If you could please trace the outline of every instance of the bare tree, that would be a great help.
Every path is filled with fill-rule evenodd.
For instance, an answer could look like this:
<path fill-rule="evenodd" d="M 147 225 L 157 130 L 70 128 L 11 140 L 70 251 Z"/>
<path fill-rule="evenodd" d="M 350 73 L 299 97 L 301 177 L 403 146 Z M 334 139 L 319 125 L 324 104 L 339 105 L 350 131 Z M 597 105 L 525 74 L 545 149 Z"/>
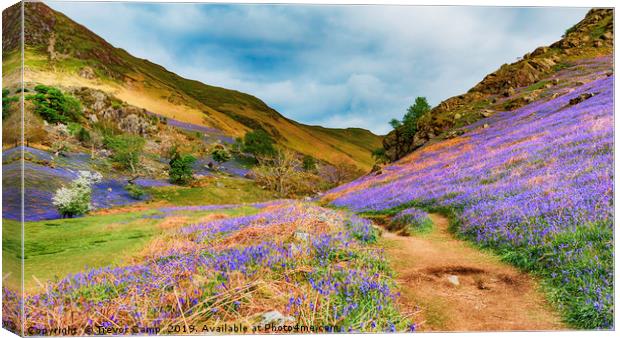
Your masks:
<path fill-rule="evenodd" d="M 253 169 L 253 175 L 257 183 L 266 188 L 274 191 L 281 197 L 288 197 L 298 195 L 311 194 L 317 192 L 320 179 L 319 177 L 310 173 L 304 171 L 302 167 L 302 162 L 294 151 L 286 150 L 278 150 L 274 156 L 268 161 L 261 161 L 260 165 Z"/>

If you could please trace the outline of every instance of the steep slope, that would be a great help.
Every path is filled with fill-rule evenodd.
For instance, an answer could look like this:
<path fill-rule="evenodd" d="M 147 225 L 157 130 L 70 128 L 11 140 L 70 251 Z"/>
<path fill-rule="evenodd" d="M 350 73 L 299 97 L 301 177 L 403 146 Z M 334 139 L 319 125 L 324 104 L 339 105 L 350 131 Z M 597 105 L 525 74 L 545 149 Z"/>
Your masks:
<path fill-rule="evenodd" d="M 390 217 L 407 208 L 416 207 L 450 216 L 452 232 L 497 252 L 505 260 L 542 277 L 549 296 L 571 326 L 586 328 L 612 328 L 614 315 L 613 284 L 614 222 L 613 218 L 614 140 L 614 79 L 611 56 L 581 60 L 555 74 L 550 80 L 562 84 L 543 89 L 539 99 L 513 111 L 503 111 L 463 128 L 463 135 L 426 145 L 379 171 L 328 192 L 322 201 L 331 205 L 377 216 Z"/>
<path fill-rule="evenodd" d="M 416 134 L 412 137 L 398 129 L 391 132 L 384 138 L 383 145 L 390 160 L 394 161 L 429 142 L 452 137 L 463 132 L 459 128 L 492 115 L 497 111 L 514 110 L 541 98 L 545 90 L 553 86 L 562 87 L 570 84 L 557 81 L 554 76 L 561 70 L 579 64 L 581 60 L 613 54 L 613 9 L 591 9 L 583 20 L 567 30 L 563 38 L 547 47 L 541 47 L 525 55 L 517 62 L 502 65 L 497 71 L 488 75 L 479 83 L 464 94 L 446 99 L 419 120 Z"/>
<path fill-rule="evenodd" d="M 346 162 L 352 163 L 363 169 L 369 169 L 373 162 L 369 149 L 380 147 L 382 138 L 365 130 L 329 129 L 325 127 L 319 135 L 316 128 L 291 121 L 254 96 L 228 89 L 207 85 L 197 81 L 183 78 L 150 61 L 134 57 L 122 49 L 116 48 L 88 29 L 42 3 L 25 3 L 25 81 L 68 87 L 90 87 L 108 92 L 128 103 L 180 121 L 214 127 L 232 136 L 243 136 L 248 130 L 263 129 L 275 138 L 278 143 L 304 154 L 308 154 L 331 163 Z M 3 57 L 9 61 L 17 58 L 17 43 L 8 36 L 3 42 Z M 11 27 L 15 25 L 17 7 L 13 6 L 3 12 L 3 21 Z M 17 72 L 19 63 L 4 68 L 7 73 Z M 363 146 L 354 137 L 361 137 L 364 141 Z"/>

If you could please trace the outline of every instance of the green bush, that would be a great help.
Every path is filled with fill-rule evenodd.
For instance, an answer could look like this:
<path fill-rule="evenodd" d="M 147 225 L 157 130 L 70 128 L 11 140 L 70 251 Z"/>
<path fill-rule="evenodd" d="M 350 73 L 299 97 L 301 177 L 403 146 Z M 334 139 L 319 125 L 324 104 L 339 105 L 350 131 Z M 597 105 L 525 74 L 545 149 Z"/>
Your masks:
<path fill-rule="evenodd" d="M 130 135 L 120 135 L 116 136 L 106 136 L 104 139 L 104 145 L 113 152 L 112 161 L 124 168 L 130 170 L 132 173 L 136 173 L 140 168 L 141 156 L 145 143 L 144 139 L 138 136 Z"/>
<path fill-rule="evenodd" d="M 78 131 L 76 135 L 75 135 L 78 140 L 83 143 L 87 143 L 91 141 L 91 136 L 89 131 L 82 127 L 78 130 Z"/>
<path fill-rule="evenodd" d="M 315 158 L 309 155 L 304 155 L 303 159 L 302 160 L 302 166 L 305 171 L 307 171 L 311 172 L 316 171 L 317 167 L 317 162 Z"/>
<path fill-rule="evenodd" d="M 382 147 L 378 148 L 377 148 L 372 151 L 372 157 L 375 159 L 376 163 L 385 163 L 389 162 L 389 160 L 386 154 L 386 150 Z"/>
<path fill-rule="evenodd" d="M 274 140 L 263 130 L 259 129 L 246 133 L 244 139 L 243 151 L 251 154 L 258 158 L 272 157 L 276 154 L 276 150 L 274 146 Z"/>
<path fill-rule="evenodd" d="M 191 155 L 182 155 L 175 151 L 169 163 L 170 166 L 169 171 L 169 178 L 171 183 L 182 185 L 186 185 L 190 183 L 193 179 L 193 170 L 192 166 L 197 159 Z"/>
<path fill-rule="evenodd" d="M 16 102 L 20 100 L 18 96 L 9 96 L 10 92 L 10 90 L 5 88 L 2 91 L 2 118 L 5 119 L 10 115 L 10 106 L 12 102 Z"/>
<path fill-rule="evenodd" d="M 243 138 L 239 137 L 237 137 L 231 147 L 231 152 L 235 154 L 239 154 L 242 152 L 243 148 Z"/>
<path fill-rule="evenodd" d="M 143 188 L 138 185 L 130 183 L 124 187 L 125 189 L 132 198 L 137 200 L 141 200 L 145 195 L 146 194 Z"/>
<path fill-rule="evenodd" d="M 63 94 L 59 89 L 42 85 L 37 85 L 34 89 L 36 94 L 26 96 L 26 99 L 31 100 L 34 104 L 34 111 L 41 116 L 47 121 L 51 123 L 61 123 L 78 122 L 82 117 L 82 107 L 79 101 L 72 96 Z"/>
<path fill-rule="evenodd" d="M 211 152 L 211 157 L 212 155 L 213 160 L 220 164 L 229 161 L 231 158 L 231 154 L 223 145 L 219 144 L 215 146 Z"/>

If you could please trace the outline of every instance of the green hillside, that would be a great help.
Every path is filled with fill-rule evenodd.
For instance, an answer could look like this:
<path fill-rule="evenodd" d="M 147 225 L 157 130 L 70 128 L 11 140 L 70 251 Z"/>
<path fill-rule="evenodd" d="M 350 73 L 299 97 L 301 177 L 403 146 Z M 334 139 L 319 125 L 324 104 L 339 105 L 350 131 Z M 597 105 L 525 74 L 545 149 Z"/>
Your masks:
<path fill-rule="evenodd" d="M 363 129 L 331 129 L 309 126 L 289 120 L 255 96 L 229 89 L 209 85 L 179 76 L 161 66 L 144 59 L 137 58 L 122 49 L 116 48 L 88 29 L 42 3 L 25 3 L 25 81 L 63 87 L 90 87 L 108 92 L 128 103 L 168 117 L 191 123 L 217 128 L 232 136 L 241 136 L 252 129 L 264 129 L 280 144 L 298 152 L 310 155 L 330 163 L 349 162 L 365 170 L 371 168 L 373 161 L 369 150 L 380 147 L 383 138 Z M 3 42 L 4 71 L 6 76 L 19 71 L 18 41 L 13 40 L 19 35 L 8 35 Z M 15 12 L 20 8 L 13 6 L 3 12 L 3 21 L 7 27 L 19 26 Z"/>

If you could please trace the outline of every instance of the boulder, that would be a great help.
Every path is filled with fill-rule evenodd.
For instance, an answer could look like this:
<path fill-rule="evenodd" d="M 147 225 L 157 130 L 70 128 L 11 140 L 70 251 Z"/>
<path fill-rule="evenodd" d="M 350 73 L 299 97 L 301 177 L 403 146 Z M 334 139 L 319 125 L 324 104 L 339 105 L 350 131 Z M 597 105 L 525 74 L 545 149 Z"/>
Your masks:
<path fill-rule="evenodd" d="M 515 94 L 515 89 L 513 87 L 509 87 L 503 94 L 503 96 L 508 97 L 509 97 Z"/>
<path fill-rule="evenodd" d="M 547 53 L 549 49 L 548 47 L 540 47 L 536 49 L 531 53 L 531 56 L 534 57 Z"/>
<path fill-rule="evenodd" d="M 594 94 L 590 93 L 583 93 L 578 96 L 574 98 L 569 100 L 569 105 L 575 105 L 588 99 L 594 96 Z"/>
<path fill-rule="evenodd" d="M 273 310 L 262 314 L 261 316 L 261 320 L 259 324 L 262 326 L 269 325 L 267 324 L 281 325 L 288 322 L 294 322 L 296 318 L 289 316 L 285 316 L 278 311 L 277 310 Z"/>
<path fill-rule="evenodd" d="M 494 113 L 494 111 L 486 109 L 484 110 L 483 110 L 479 113 L 485 118 L 487 118 L 493 115 Z"/>
<path fill-rule="evenodd" d="M 78 73 L 79 76 L 88 79 L 94 79 L 96 76 L 96 74 L 92 68 L 88 66 L 84 66 L 86 67 L 81 68 Z"/>
<path fill-rule="evenodd" d="M 460 284 L 458 276 L 454 275 L 449 275 L 447 278 L 448 282 L 452 285 L 455 286 L 459 286 Z"/>
<path fill-rule="evenodd" d="M 120 118 L 120 122 L 118 124 L 118 128 L 126 132 L 127 132 L 144 136 L 154 131 L 155 126 L 150 123 L 150 121 L 143 118 L 135 114 L 130 114 Z"/>
<path fill-rule="evenodd" d="M 298 230 L 297 232 L 296 230 L 293 236 L 295 240 L 303 242 L 308 242 L 310 237 L 310 236 L 307 232 L 301 231 Z"/>

